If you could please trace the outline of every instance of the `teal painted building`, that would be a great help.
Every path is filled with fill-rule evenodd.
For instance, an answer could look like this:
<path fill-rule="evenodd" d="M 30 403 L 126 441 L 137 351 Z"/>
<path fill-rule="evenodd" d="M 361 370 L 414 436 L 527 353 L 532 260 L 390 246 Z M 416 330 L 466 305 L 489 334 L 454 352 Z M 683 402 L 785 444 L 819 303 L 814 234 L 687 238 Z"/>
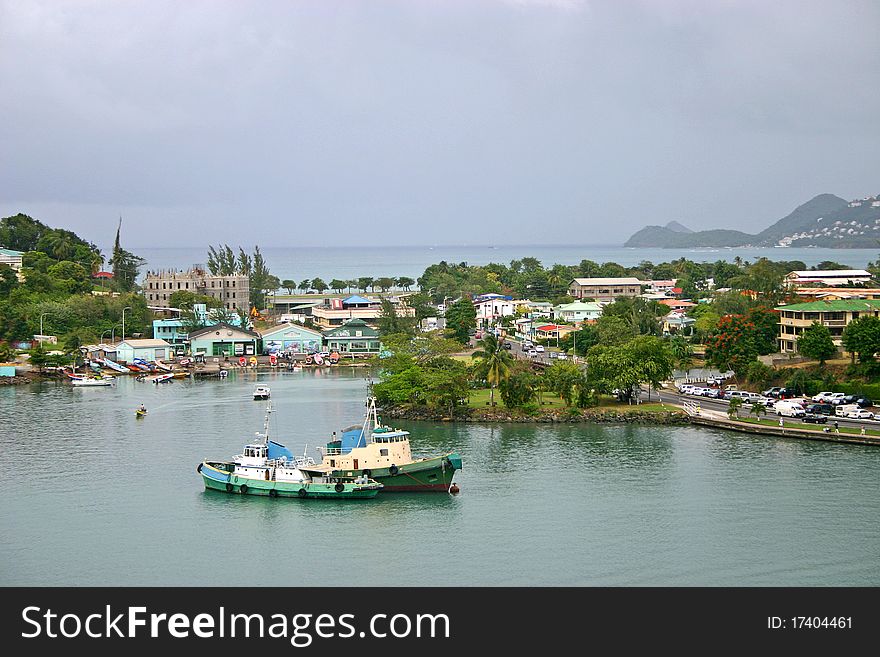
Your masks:
<path fill-rule="evenodd" d="M 379 353 L 381 349 L 381 344 L 378 331 L 360 319 L 352 319 L 341 326 L 324 332 L 325 345 L 331 352 L 335 351 L 342 355 L 374 355 Z"/>
<path fill-rule="evenodd" d="M 320 351 L 323 343 L 323 337 L 320 332 L 297 324 L 286 323 L 259 332 L 262 338 L 262 353 L 268 354 L 281 352 L 295 354 L 306 354 Z"/>
<path fill-rule="evenodd" d="M 190 351 L 193 356 L 226 356 L 235 357 L 256 355 L 259 351 L 259 344 L 262 337 L 257 332 L 221 322 L 214 325 L 189 333 Z"/>

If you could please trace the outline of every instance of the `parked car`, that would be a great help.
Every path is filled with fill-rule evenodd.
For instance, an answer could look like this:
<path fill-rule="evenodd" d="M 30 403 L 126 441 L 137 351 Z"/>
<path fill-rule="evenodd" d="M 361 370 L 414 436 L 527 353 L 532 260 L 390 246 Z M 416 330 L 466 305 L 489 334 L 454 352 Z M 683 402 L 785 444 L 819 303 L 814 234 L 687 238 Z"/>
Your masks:
<path fill-rule="evenodd" d="M 855 403 L 863 408 L 869 408 L 874 406 L 872 400 L 865 398 L 858 398 Z"/>
<path fill-rule="evenodd" d="M 734 391 L 738 390 L 738 386 L 733 384 L 729 384 L 724 387 L 725 392 L 730 391 Z"/>
<path fill-rule="evenodd" d="M 801 418 L 803 422 L 810 423 L 822 424 L 827 423 L 828 417 L 827 415 L 821 414 L 807 413 Z"/>
<path fill-rule="evenodd" d="M 772 387 L 767 390 L 763 391 L 761 394 L 766 397 L 774 398 L 778 398 L 778 392 L 783 389 L 780 387 Z"/>
<path fill-rule="evenodd" d="M 871 412 L 860 408 L 856 410 L 852 410 L 846 413 L 845 417 L 851 419 L 874 419 L 874 414 Z"/>
<path fill-rule="evenodd" d="M 567 354 L 562 352 L 559 352 L 556 357 L 557 357 L 558 360 L 567 360 L 568 358 Z"/>
<path fill-rule="evenodd" d="M 819 403 L 825 402 L 829 400 L 834 393 L 831 391 L 824 391 L 820 392 L 812 397 L 812 401 Z"/>
<path fill-rule="evenodd" d="M 545 352 L 545 348 L 543 345 L 539 344 L 535 346 L 535 350 L 540 353 L 541 353 Z"/>
<path fill-rule="evenodd" d="M 815 403 L 807 406 L 806 410 L 808 414 L 823 415 L 827 416 L 829 415 L 833 415 L 835 407 L 829 403 Z"/>
<path fill-rule="evenodd" d="M 558 352 L 553 351 L 549 351 L 547 354 L 548 358 L 552 359 L 556 359 L 558 356 Z"/>
<path fill-rule="evenodd" d="M 843 404 L 846 396 L 844 393 L 839 393 L 835 392 L 828 396 L 825 401 L 832 404 L 837 405 Z"/>
<path fill-rule="evenodd" d="M 513 347 L 512 346 L 511 342 L 505 341 L 503 344 L 503 348 L 509 350 Z"/>
<path fill-rule="evenodd" d="M 535 349 L 530 349 L 527 353 L 530 358 L 534 358 L 537 357 L 538 353 Z"/>

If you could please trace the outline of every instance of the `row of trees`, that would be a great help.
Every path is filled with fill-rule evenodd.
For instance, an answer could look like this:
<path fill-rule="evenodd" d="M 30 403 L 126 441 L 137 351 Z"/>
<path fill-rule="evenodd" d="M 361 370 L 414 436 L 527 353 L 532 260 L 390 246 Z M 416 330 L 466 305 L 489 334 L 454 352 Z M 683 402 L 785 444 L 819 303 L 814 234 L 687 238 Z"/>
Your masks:
<path fill-rule="evenodd" d="M 242 247 L 238 247 L 238 254 L 229 245 L 225 244 L 217 247 L 209 246 L 206 266 L 212 275 L 245 275 L 249 277 L 249 290 L 250 302 L 252 306 L 262 310 L 266 305 L 266 295 L 274 292 L 283 286 L 279 278 L 271 273 L 261 252 L 259 246 L 255 246 L 252 254 L 248 254 Z"/>
<path fill-rule="evenodd" d="M 355 291 L 365 291 L 369 288 L 371 292 L 375 292 L 377 288 L 384 293 L 396 287 L 405 291 L 409 291 L 416 281 L 409 277 L 381 277 L 377 278 L 367 277 L 361 277 L 356 279 L 345 280 L 333 278 L 328 284 L 322 278 L 306 279 L 298 282 L 289 278 L 281 281 L 280 287 L 286 289 L 290 295 L 296 290 L 306 293 L 312 290 L 322 293 L 331 289 L 340 294 L 344 291 L 348 292 Z"/>

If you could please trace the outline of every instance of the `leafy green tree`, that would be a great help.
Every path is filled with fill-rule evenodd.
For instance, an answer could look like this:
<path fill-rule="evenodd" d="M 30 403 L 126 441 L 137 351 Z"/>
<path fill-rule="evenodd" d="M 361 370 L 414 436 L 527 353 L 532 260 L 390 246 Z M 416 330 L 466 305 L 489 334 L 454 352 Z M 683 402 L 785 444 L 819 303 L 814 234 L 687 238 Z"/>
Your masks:
<path fill-rule="evenodd" d="M 688 341 L 681 336 L 675 335 L 670 338 L 668 344 L 676 366 L 679 369 L 688 372 L 693 367 L 694 357 L 693 349 Z"/>
<path fill-rule="evenodd" d="M 463 344 L 468 344 L 470 331 L 474 329 L 476 324 L 476 311 L 473 304 L 469 298 L 464 297 L 459 300 L 448 307 L 445 314 L 446 318 L 446 326 L 456 340 Z"/>
<path fill-rule="evenodd" d="M 507 378 L 501 381 L 499 385 L 499 390 L 503 403 L 509 408 L 517 408 L 525 406 L 536 399 L 541 382 L 537 374 L 525 363 L 519 361 L 512 364 Z"/>
<path fill-rule="evenodd" d="M 38 343 L 28 351 L 29 357 L 28 361 L 32 367 L 36 367 L 38 371 L 42 371 L 44 366 L 47 364 L 49 357 L 46 350 L 44 348 L 42 343 Z"/>
<path fill-rule="evenodd" d="M 409 277 L 396 277 L 396 284 L 402 289 L 409 292 L 410 287 L 415 284 L 415 280 Z"/>
<path fill-rule="evenodd" d="M 293 295 L 293 290 L 297 288 L 297 283 L 293 280 L 289 279 L 285 279 L 281 282 L 281 286 L 287 290 L 289 295 Z"/>
<path fill-rule="evenodd" d="M 329 288 L 326 283 L 320 278 L 314 278 L 311 282 L 311 289 L 315 289 L 318 293 L 322 293 Z"/>
<path fill-rule="evenodd" d="M 362 291 L 366 292 L 367 288 L 373 285 L 373 277 L 359 277 L 357 283 L 358 289 L 362 290 Z"/>
<path fill-rule="evenodd" d="M 853 355 L 857 355 L 860 362 L 869 362 L 874 360 L 874 356 L 880 349 L 880 318 L 869 316 L 863 316 L 854 320 L 843 329 L 842 342 L 845 349 Z"/>
<path fill-rule="evenodd" d="M 390 277 L 381 277 L 374 280 L 374 285 L 379 287 L 383 293 L 386 292 L 394 286 L 395 279 Z"/>
<path fill-rule="evenodd" d="M 569 351 L 579 356 L 585 356 L 591 347 L 599 343 L 600 339 L 599 331 L 597 325 L 588 324 L 584 324 L 579 330 L 570 332 L 560 339 L 559 345 L 562 350 Z"/>
<path fill-rule="evenodd" d="M 617 316 L 606 316 L 603 314 L 597 321 L 596 325 L 598 338 L 598 344 L 605 346 L 623 345 L 637 335 L 632 325 L 622 318 Z"/>
<path fill-rule="evenodd" d="M 311 289 L 311 280 L 309 279 L 304 279 L 304 280 L 300 282 L 299 287 L 303 292 L 304 293 L 309 292 L 307 291 Z"/>
<path fill-rule="evenodd" d="M 511 365 L 514 359 L 510 352 L 503 348 L 502 342 L 492 333 L 486 333 L 478 343 L 478 349 L 471 355 L 477 362 L 476 372 L 490 384 L 490 402 L 494 407 L 494 392 L 501 382 L 509 376 Z"/>
<path fill-rule="evenodd" d="M 819 322 L 813 322 L 810 327 L 806 328 L 798 338 L 797 343 L 799 352 L 809 358 L 819 361 L 820 366 L 824 366 L 826 360 L 834 355 L 837 351 L 828 328 Z"/>
<path fill-rule="evenodd" d="M 346 288 L 348 284 L 348 280 L 342 280 L 333 278 L 330 283 L 330 288 L 334 289 L 337 293 L 341 293 Z"/>
<path fill-rule="evenodd" d="M 394 304 L 386 298 L 382 298 L 380 314 L 377 320 L 377 327 L 381 335 L 385 336 L 393 334 L 403 334 L 411 336 L 415 334 L 415 318 L 398 315 Z"/>
<path fill-rule="evenodd" d="M 0 342 L 0 363 L 9 363 L 13 362 L 16 356 L 16 350 L 11 347 L 12 346 L 5 342 Z"/>
<path fill-rule="evenodd" d="M 581 385 L 584 379 L 584 374 L 580 367 L 573 363 L 568 361 L 556 361 L 543 371 L 543 378 L 546 388 L 556 394 L 564 401 L 567 406 L 571 406 L 573 402 L 578 386 Z"/>
<path fill-rule="evenodd" d="M 628 334 L 633 335 L 659 335 L 660 329 L 658 318 L 666 313 L 668 309 L 655 301 L 637 297 L 619 297 L 612 303 L 605 306 L 602 310 L 602 318 L 616 317 L 622 319 L 629 327 Z"/>

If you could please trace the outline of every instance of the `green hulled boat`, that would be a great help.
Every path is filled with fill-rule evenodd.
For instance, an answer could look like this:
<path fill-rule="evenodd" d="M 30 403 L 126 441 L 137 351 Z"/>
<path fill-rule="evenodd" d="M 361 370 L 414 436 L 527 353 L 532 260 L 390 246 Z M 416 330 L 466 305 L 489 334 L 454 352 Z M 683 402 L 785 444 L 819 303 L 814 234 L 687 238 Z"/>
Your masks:
<path fill-rule="evenodd" d="M 361 426 L 353 426 L 343 430 L 341 438 L 331 441 L 322 450 L 322 462 L 313 466 L 304 465 L 303 470 L 313 476 L 351 477 L 366 476 L 382 484 L 382 492 L 457 492 L 458 488 L 453 479 L 455 472 L 462 468 L 462 460 L 459 454 L 453 452 L 431 457 L 414 459 L 411 453 L 409 432 L 382 425 L 378 417 L 374 399 L 370 398 L 367 418 Z"/>
<path fill-rule="evenodd" d="M 197 472 L 202 476 L 206 489 L 238 494 L 319 499 L 366 499 L 375 497 L 383 485 L 363 473 L 348 476 L 343 474 L 311 472 L 307 468 L 316 465 L 312 458 L 293 456 L 287 448 L 268 438 L 268 420 L 272 404 L 267 409 L 266 428 L 264 434 L 257 434 L 262 440 L 245 446 L 242 454 L 235 456 L 232 461 L 204 461 L 198 465 Z"/>

